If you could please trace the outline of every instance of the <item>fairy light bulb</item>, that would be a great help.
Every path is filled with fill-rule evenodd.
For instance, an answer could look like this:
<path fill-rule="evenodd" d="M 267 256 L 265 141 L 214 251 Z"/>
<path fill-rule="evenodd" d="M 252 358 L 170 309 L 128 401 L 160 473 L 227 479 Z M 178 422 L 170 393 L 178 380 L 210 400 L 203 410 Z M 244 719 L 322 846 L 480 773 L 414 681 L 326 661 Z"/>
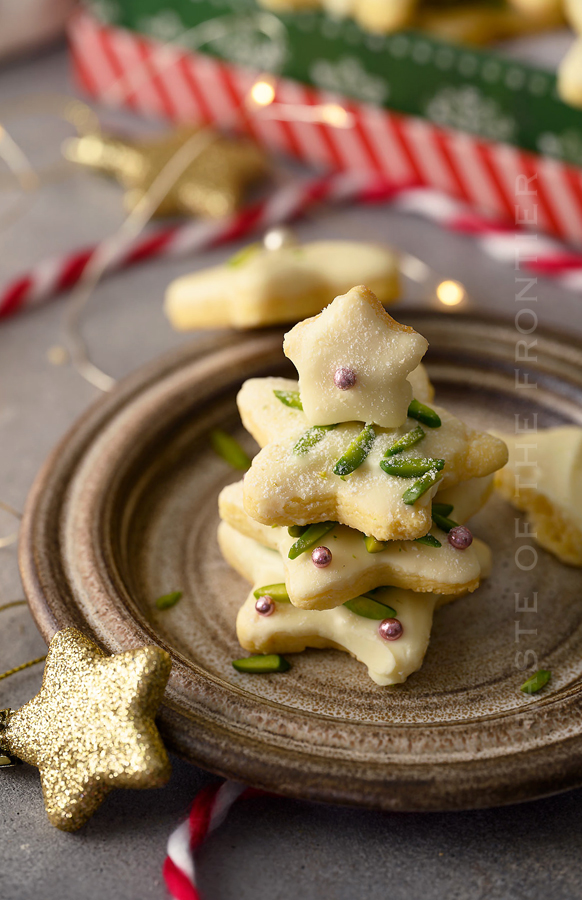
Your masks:
<path fill-rule="evenodd" d="M 321 120 L 332 127 L 341 128 L 350 127 L 352 116 L 341 106 L 337 104 L 326 104 L 321 106 Z"/>
<path fill-rule="evenodd" d="M 250 94 L 251 99 L 257 106 L 264 107 L 268 106 L 275 100 L 275 89 L 272 83 L 265 80 L 260 80 L 255 83 L 251 89 Z"/>
<path fill-rule="evenodd" d="M 466 297 L 466 292 L 464 286 L 459 282 L 451 280 L 440 282 L 436 289 L 436 294 L 439 301 L 446 306 L 456 306 L 463 302 Z"/>

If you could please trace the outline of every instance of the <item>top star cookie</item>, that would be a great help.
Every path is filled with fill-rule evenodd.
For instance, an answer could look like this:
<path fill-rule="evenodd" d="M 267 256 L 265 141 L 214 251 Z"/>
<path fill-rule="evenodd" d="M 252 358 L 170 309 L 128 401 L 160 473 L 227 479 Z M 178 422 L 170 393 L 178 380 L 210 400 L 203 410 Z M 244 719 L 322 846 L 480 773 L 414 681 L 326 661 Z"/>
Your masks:
<path fill-rule="evenodd" d="M 338 297 L 319 315 L 299 323 L 285 336 L 284 351 L 298 369 L 301 401 L 307 423 L 311 425 L 329 425 L 353 421 L 365 422 L 388 428 L 398 428 L 406 421 L 408 408 L 413 396 L 408 376 L 418 366 L 428 347 L 427 340 L 409 327 L 397 323 L 384 309 L 373 293 L 367 287 L 359 286 Z"/>

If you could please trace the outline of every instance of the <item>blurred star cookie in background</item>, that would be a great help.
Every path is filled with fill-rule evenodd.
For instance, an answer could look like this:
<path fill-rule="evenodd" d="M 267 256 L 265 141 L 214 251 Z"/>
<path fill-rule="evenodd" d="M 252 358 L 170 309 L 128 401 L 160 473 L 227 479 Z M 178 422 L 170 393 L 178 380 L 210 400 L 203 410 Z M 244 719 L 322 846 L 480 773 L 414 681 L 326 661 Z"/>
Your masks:
<path fill-rule="evenodd" d="M 582 428 L 574 426 L 564 427 L 511 435 L 499 435 L 509 447 L 509 462 L 495 477 L 495 486 L 501 495 L 516 508 L 525 512 L 532 527 L 522 532 L 535 538 L 539 544 L 567 565 L 582 566 Z"/>
<path fill-rule="evenodd" d="M 354 283 L 366 282 L 386 306 L 392 303 L 400 296 L 398 258 L 392 249 L 378 245 L 353 241 L 319 241 L 300 245 L 288 242 L 274 250 L 255 243 L 240 251 L 223 265 L 207 269 L 184 276 L 171 283 L 166 292 L 165 308 L 172 325 L 179 330 L 199 328 L 232 327 L 242 329 L 296 321 L 317 314 L 338 295 L 348 290 Z"/>
<path fill-rule="evenodd" d="M 259 0 L 263 5 L 276 12 L 301 12 L 319 8 L 338 18 L 353 17 L 364 30 L 379 33 L 389 33 L 405 28 L 415 28 L 428 31 L 448 40 L 481 44 L 506 37 L 511 37 L 524 33 L 556 27 L 564 23 L 563 0 L 475 0 L 463 2 L 456 0 Z"/>
<path fill-rule="evenodd" d="M 565 0 L 568 19 L 579 36 L 575 41 L 561 63 L 558 73 L 558 89 L 561 99 L 575 107 L 582 107 L 582 0 Z"/>

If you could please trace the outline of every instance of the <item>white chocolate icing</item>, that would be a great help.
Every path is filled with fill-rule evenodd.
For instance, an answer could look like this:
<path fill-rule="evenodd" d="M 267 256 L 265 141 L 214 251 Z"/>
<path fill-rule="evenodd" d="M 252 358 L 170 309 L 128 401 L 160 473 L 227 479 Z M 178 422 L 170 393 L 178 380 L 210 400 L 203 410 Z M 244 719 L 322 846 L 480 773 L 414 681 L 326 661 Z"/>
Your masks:
<path fill-rule="evenodd" d="M 318 241 L 298 246 L 285 246 L 277 250 L 249 249 L 248 257 L 237 264 L 226 264 L 186 275 L 172 282 L 166 292 L 165 311 L 173 326 L 180 330 L 229 326 L 242 329 L 277 323 L 296 321 L 319 312 L 339 293 L 343 293 L 358 281 L 364 281 L 387 304 L 399 297 L 399 276 L 397 260 L 393 250 L 371 243 L 344 241 Z"/>
<path fill-rule="evenodd" d="M 443 420 L 440 428 L 425 428 L 424 440 L 401 456 L 421 456 L 446 459 L 446 464 L 440 481 L 410 507 L 403 503 L 403 494 L 416 480 L 387 475 L 379 466 L 384 453 L 394 440 L 415 427 L 419 423 L 409 418 L 401 428 L 389 431 L 377 427 L 377 438 L 367 459 L 357 470 L 343 480 L 333 473 L 334 465 L 361 430 L 363 424 L 355 422 L 344 423 L 326 434 L 321 442 L 304 454 L 298 455 L 292 452 L 297 440 L 309 427 L 303 412 L 285 406 L 273 393 L 273 389 L 291 389 L 297 382 L 281 379 L 252 379 L 244 384 L 236 399 L 244 426 L 263 447 L 245 478 L 244 496 L 245 508 L 251 517 L 266 525 L 306 524 L 328 520 L 336 521 L 381 540 L 411 540 L 426 534 L 431 525 L 431 500 L 437 489 L 443 490 L 461 481 L 488 475 L 506 462 L 507 451 L 502 442 L 490 435 L 473 431 L 440 407 L 433 407 Z"/>
<path fill-rule="evenodd" d="M 402 326 L 388 315 L 372 292 L 361 285 L 338 297 L 317 316 L 299 323 L 286 335 L 283 347 L 285 354 L 294 362 L 299 374 L 299 388 L 306 420 L 309 425 L 324 425 L 355 421 L 373 423 L 386 428 L 397 428 L 405 422 L 413 391 L 407 377 L 419 364 L 428 347 L 427 340 L 407 326 Z M 334 373 L 343 366 L 355 372 L 356 381 L 349 390 L 341 390 L 334 384 Z"/>
<path fill-rule="evenodd" d="M 476 539 L 468 550 L 458 551 L 449 544 L 445 533 L 433 527 L 432 534 L 443 544 L 440 548 L 404 541 L 390 541 L 382 552 L 368 553 L 362 534 L 344 526 L 339 525 L 318 542 L 332 551 L 332 563 L 324 569 L 314 567 L 309 551 L 292 560 L 287 555 L 296 538 L 290 537 L 286 528 L 262 526 L 244 512 L 242 481 L 223 488 L 219 500 L 220 517 L 239 531 L 280 553 L 285 575 L 284 579 L 292 604 L 300 608 L 321 610 L 334 608 L 353 598 L 383 585 L 439 594 L 459 595 L 474 591 L 478 587 L 482 572 L 482 567 L 489 554 L 488 548 Z"/>
<path fill-rule="evenodd" d="M 238 613 L 237 635 L 242 647 L 253 653 L 299 653 L 307 647 L 322 648 L 335 648 L 346 651 L 367 666 L 370 677 L 377 684 L 383 686 L 404 682 L 409 675 L 420 668 L 428 646 L 434 609 L 453 598 L 389 588 L 381 598 L 394 608 L 403 627 L 403 635 L 399 640 L 390 642 L 383 640 L 378 633 L 379 622 L 356 615 L 343 606 L 323 611 L 298 609 L 290 604 L 279 603 L 271 617 L 260 616 L 255 609 L 255 598 L 252 591 Z M 256 587 L 283 582 L 283 567 L 281 557 L 222 522 L 219 527 L 218 537 L 221 550 L 227 562 Z"/>
<path fill-rule="evenodd" d="M 494 485 L 494 475 L 490 474 L 484 477 L 471 479 L 446 490 L 438 491 L 433 501 L 440 503 L 450 504 L 454 507 L 449 517 L 459 524 L 464 524 L 475 515 L 485 504 L 492 494 Z"/>
<path fill-rule="evenodd" d="M 274 439 L 281 440 L 294 437 L 308 429 L 309 425 L 300 411 L 286 406 L 275 396 L 274 392 L 298 392 L 299 388 L 297 380 L 278 377 L 251 378 L 244 382 L 237 397 L 237 404 L 243 425 L 262 448 Z M 435 394 L 424 365 L 420 364 L 408 377 L 416 399 L 423 403 L 431 403 Z"/>

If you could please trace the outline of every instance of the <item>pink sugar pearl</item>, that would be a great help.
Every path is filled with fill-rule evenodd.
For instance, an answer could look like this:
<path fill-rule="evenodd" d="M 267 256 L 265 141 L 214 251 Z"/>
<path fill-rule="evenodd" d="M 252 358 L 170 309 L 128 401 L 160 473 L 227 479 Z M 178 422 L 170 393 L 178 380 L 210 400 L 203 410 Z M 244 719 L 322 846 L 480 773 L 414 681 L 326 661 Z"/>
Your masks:
<path fill-rule="evenodd" d="M 448 542 L 455 548 L 461 550 L 467 549 L 473 543 L 473 537 L 471 532 L 466 526 L 458 526 L 453 528 L 452 528 L 448 535 Z"/>
<path fill-rule="evenodd" d="M 255 608 L 258 614 L 266 617 L 272 615 L 275 610 L 275 604 L 272 598 L 267 595 L 265 595 L 259 598 L 258 598 L 255 604 Z"/>
<path fill-rule="evenodd" d="M 334 374 L 334 383 L 337 388 L 341 390 L 347 390 L 354 386 L 356 382 L 356 376 L 354 371 L 346 367 L 339 367 Z"/>
<path fill-rule="evenodd" d="M 332 553 L 326 546 L 320 546 L 313 549 L 311 556 L 313 564 L 318 568 L 326 568 L 332 561 Z"/>
<path fill-rule="evenodd" d="M 400 621 L 395 618 L 387 618 L 381 622 L 378 628 L 379 634 L 384 640 L 391 641 L 399 640 L 403 633 L 403 627 Z"/>

